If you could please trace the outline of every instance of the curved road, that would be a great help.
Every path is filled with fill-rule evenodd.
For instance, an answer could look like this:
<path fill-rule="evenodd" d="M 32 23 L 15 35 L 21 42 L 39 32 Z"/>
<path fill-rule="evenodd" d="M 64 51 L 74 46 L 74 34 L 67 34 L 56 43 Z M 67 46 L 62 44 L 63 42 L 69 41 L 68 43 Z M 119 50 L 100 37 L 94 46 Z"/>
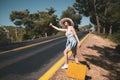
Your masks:
<path fill-rule="evenodd" d="M 41 39 L 39 39 L 31 41 L 20 43 L 16 45 L 12 45 L 11 44 L 12 48 L 17 47 L 23 47 L 19 49 L 11 50 L 7 52 L 3 53 L 0 54 L 0 80 L 38 80 L 38 78 L 44 74 L 52 65 L 60 59 L 63 55 L 62 53 L 65 47 L 66 39 L 67 38 L 63 35 L 59 35 L 59 36 L 50 37 Z M 80 32 L 78 33 L 79 39 L 80 39 L 86 35 L 88 33 L 86 32 Z M 22 46 L 26 46 L 28 47 L 24 47 Z M 36 44 L 37 45 L 35 45 L 32 44 Z M 8 49 L 10 49 L 9 46 Z M 33 46 L 32 46 L 30 45 L 34 45 Z M 41 44 L 38 44 L 39 43 Z"/>

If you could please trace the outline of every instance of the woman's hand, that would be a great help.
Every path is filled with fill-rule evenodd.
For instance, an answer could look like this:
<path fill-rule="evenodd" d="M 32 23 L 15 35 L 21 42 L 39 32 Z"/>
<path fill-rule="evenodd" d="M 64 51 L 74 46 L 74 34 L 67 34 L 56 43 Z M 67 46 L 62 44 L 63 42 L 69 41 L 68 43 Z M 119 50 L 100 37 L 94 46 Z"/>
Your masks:
<path fill-rule="evenodd" d="M 81 46 L 81 44 L 79 42 L 77 46 L 79 49 Z"/>
<path fill-rule="evenodd" d="M 48 25 L 59 31 L 63 31 L 66 32 L 67 30 L 66 29 L 62 29 L 55 26 L 51 23 Z"/>
<path fill-rule="evenodd" d="M 49 26 L 53 26 L 52 22 L 51 24 L 50 22 Z"/>

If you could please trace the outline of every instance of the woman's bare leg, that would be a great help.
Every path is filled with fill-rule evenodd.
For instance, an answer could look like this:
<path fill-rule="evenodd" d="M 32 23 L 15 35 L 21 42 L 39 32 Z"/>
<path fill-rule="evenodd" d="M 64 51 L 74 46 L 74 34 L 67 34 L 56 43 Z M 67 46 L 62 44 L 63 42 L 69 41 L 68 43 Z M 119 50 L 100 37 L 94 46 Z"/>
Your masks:
<path fill-rule="evenodd" d="M 68 64 L 68 51 L 69 51 L 67 47 L 64 51 L 65 63 L 66 64 Z"/>
<path fill-rule="evenodd" d="M 79 62 L 77 55 L 77 51 L 76 48 L 72 50 L 73 56 L 75 60 L 76 63 L 80 63 Z"/>
<path fill-rule="evenodd" d="M 62 69 L 64 69 L 68 68 L 68 55 L 69 49 L 67 47 L 64 51 L 65 63 L 62 67 Z"/>

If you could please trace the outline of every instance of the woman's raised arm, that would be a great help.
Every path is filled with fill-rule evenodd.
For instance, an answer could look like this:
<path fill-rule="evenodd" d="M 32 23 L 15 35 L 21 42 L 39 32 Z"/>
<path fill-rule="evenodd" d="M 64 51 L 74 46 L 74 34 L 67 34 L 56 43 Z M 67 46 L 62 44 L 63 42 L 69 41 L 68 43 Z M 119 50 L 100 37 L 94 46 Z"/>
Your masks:
<path fill-rule="evenodd" d="M 55 26 L 51 23 L 48 25 L 59 31 L 67 32 L 66 31 L 68 30 L 66 29 L 62 29 Z"/>

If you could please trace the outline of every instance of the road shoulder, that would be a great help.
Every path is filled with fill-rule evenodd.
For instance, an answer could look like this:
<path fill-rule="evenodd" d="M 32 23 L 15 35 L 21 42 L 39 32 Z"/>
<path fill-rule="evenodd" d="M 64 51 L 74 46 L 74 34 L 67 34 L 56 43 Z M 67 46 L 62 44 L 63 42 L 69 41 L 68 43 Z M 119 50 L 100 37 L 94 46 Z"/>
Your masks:
<path fill-rule="evenodd" d="M 87 39 L 83 42 L 81 48 L 77 50 L 78 54 L 78 57 L 81 63 L 85 61 L 88 68 L 86 78 L 86 80 L 111 80 L 109 79 L 113 80 L 117 80 L 120 79 L 119 74 L 120 76 L 120 63 L 119 58 L 120 60 L 120 54 L 118 54 L 115 50 L 115 46 L 117 45 L 113 43 L 107 39 L 102 38 L 93 34 L 90 34 Z M 51 80 L 76 80 L 68 77 L 67 78 L 66 71 L 68 70 L 62 70 L 60 67 L 56 72 L 50 79 Z M 68 59 L 73 61 L 73 57 L 71 57 Z"/>

